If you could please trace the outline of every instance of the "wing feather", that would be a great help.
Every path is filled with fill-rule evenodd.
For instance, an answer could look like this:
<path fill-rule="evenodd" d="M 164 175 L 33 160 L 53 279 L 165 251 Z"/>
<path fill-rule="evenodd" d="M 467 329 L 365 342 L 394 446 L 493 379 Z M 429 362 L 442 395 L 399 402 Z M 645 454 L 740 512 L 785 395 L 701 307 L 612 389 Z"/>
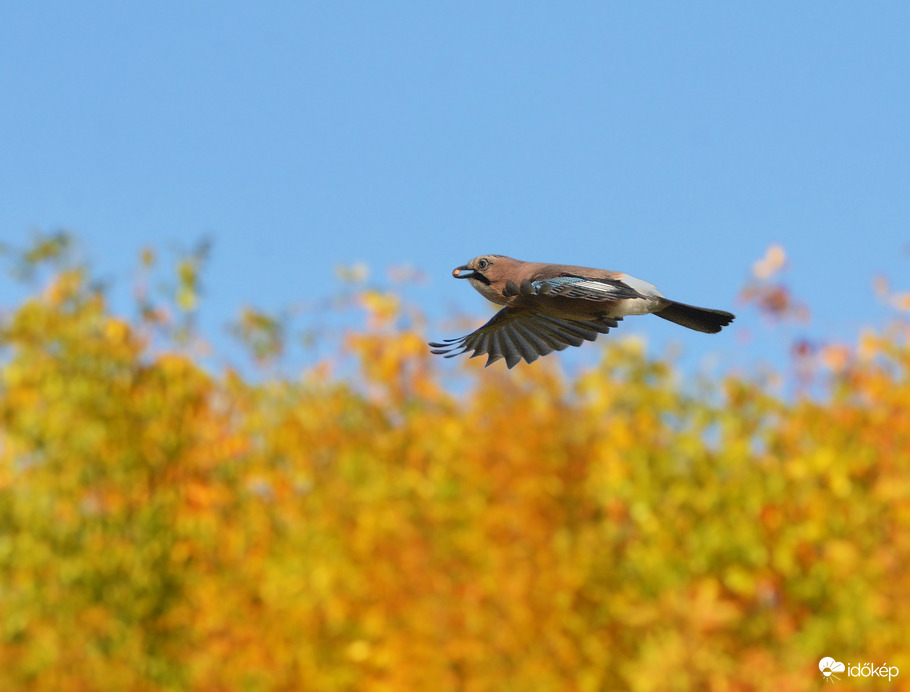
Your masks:
<path fill-rule="evenodd" d="M 429 343 L 433 353 L 449 358 L 470 352 L 472 357 L 488 355 L 487 365 L 504 358 L 509 369 L 523 359 L 529 363 L 556 350 L 562 350 L 570 346 L 580 346 L 586 341 L 594 341 L 599 334 L 605 334 L 619 323 L 613 318 L 563 318 L 541 313 L 525 307 L 505 307 L 479 329 L 463 337 Z"/>
<path fill-rule="evenodd" d="M 504 338 L 503 341 L 510 345 L 510 352 L 506 355 L 507 362 L 510 366 L 529 356 L 531 352 L 529 345 L 521 334 L 517 330 L 515 323 L 510 323 L 503 327 Z"/>
<path fill-rule="evenodd" d="M 531 283 L 537 295 L 558 296 L 565 298 L 599 301 L 615 301 L 629 299 L 639 299 L 647 296 L 621 279 L 591 278 L 572 276 L 561 276 L 548 279 L 541 279 Z M 645 282 L 637 281 L 642 287 L 646 286 Z"/>

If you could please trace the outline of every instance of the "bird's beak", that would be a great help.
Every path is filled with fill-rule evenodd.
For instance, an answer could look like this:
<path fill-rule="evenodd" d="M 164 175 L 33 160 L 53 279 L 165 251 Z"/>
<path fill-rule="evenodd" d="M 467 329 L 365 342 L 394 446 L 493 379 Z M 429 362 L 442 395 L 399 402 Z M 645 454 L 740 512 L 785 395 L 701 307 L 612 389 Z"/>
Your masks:
<path fill-rule="evenodd" d="M 462 265 L 453 269 L 452 274 L 454 278 L 463 279 L 467 279 L 471 278 L 475 275 L 473 270 L 466 265 Z"/>

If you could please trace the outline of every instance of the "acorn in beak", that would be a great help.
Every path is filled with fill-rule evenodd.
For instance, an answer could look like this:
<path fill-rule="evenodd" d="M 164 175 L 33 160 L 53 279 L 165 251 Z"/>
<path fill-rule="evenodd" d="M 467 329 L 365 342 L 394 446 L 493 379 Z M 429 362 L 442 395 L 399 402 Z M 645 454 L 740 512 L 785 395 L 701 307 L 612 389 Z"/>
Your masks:
<path fill-rule="evenodd" d="M 461 279 L 469 279 L 475 277 L 476 273 L 467 265 L 463 265 L 453 269 L 452 274 L 454 278 Z"/>

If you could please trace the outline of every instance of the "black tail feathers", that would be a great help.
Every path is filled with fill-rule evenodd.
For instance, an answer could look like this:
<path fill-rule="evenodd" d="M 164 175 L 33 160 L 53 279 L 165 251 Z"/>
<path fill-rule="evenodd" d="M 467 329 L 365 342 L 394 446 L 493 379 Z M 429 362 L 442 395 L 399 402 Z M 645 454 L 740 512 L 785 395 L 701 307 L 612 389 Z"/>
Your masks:
<path fill-rule="evenodd" d="M 702 308 L 667 300 L 668 305 L 660 310 L 653 313 L 659 317 L 696 331 L 707 333 L 717 333 L 725 326 L 729 325 L 736 317 L 732 314 L 725 311 Z"/>

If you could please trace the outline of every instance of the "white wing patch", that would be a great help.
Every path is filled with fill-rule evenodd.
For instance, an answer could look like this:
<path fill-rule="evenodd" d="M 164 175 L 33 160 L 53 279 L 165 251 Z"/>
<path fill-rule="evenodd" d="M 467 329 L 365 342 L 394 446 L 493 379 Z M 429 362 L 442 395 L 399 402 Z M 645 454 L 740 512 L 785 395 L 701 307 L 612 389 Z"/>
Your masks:
<path fill-rule="evenodd" d="M 663 296 L 652 284 L 624 274 L 618 274 L 616 278 L 606 279 L 571 276 L 562 276 L 533 282 L 532 287 L 540 295 L 560 296 L 567 298 L 609 302 L 614 301 L 638 300 L 658 298 Z M 521 292 L 516 288 L 515 293 Z"/>
<path fill-rule="evenodd" d="M 614 285 L 594 280 L 580 280 L 571 283 L 571 288 L 589 291 L 596 293 L 603 294 L 605 298 L 623 293 L 621 289 Z"/>

